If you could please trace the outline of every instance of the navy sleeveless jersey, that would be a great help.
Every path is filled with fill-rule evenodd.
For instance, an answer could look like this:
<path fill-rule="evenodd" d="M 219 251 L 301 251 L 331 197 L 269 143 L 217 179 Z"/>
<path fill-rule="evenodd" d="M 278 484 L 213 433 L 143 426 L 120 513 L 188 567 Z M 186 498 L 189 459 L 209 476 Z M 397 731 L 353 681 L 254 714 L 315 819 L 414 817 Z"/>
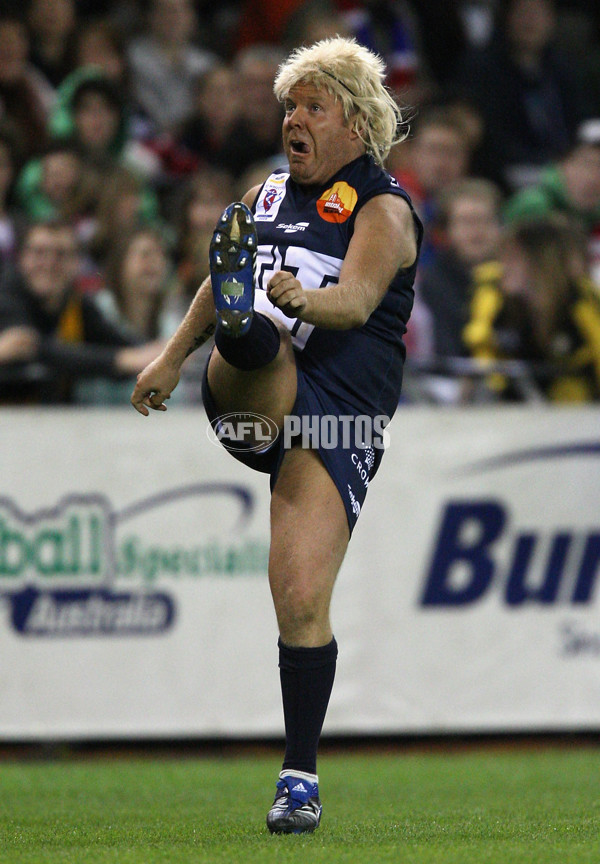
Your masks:
<path fill-rule="evenodd" d="M 339 281 L 340 270 L 353 234 L 356 215 L 367 201 L 378 194 L 391 194 L 403 197 L 412 209 L 419 249 L 424 231 L 407 195 L 392 176 L 377 165 L 370 156 L 364 155 L 345 166 L 324 185 L 306 187 L 295 183 L 285 169 L 276 171 L 264 183 L 253 205 L 258 237 L 255 309 L 274 315 L 289 328 L 300 367 L 315 383 L 359 413 L 393 415 L 400 395 L 405 349 L 402 340 L 413 304 L 413 286 L 417 264 L 398 271 L 382 301 L 362 327 L 348 330 L 327 330 L 286 316 L 270 303 L 266 295 L 267 284 L 275 271 L 282 270 L 292 272 L 306 290 L 317 290 Z"/>

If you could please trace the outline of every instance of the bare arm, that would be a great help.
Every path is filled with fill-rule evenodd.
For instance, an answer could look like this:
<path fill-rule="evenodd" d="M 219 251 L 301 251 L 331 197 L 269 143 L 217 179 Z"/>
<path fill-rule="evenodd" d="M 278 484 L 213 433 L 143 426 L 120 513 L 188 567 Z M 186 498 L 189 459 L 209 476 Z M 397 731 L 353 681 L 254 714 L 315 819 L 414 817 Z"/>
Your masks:
<path fill-rule="evenodd" d="M 272 302 L 290 316 L 326 329 L 347 329 L 362 326 L 384 297 L 394 276 L 399 268 L 410 266 L 414 262 L 417 252 L 415 227 L 409 206 L 401 197 L 383 194 L 375 197 L 366 203 L 357 216 L 354 233 L 341 269 L 339 283 L 322 289 L 305 291 L 299 281 L 289 272 L 279 271 L 270 280 L 267 293 Z"/>
<path fill-rule="evenodd" d="M 161 354 L 138 375 L 137 382 L 131 397 L 131 402 L 138 412 L 145 416 L 149 413 L 148 408 L 162 411 L 166 410 L 165 400 L 169 398 L 179 381 L 181 367 L 186 358 L 209 339 L 215 331 L 215 310 L 209 277 L 200 286 L 184 318 L 176 331 L 167 343 Z"/>

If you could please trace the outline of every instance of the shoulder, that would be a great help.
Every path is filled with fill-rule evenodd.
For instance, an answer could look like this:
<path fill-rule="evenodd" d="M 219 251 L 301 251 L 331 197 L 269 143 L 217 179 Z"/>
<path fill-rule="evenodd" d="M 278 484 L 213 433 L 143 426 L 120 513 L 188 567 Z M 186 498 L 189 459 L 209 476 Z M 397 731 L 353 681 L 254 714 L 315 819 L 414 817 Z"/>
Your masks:
<path fill-rule="evenodd" d="M 389 192 L 382 191 L 367 200 L 360 209 L 356 218 L 357 224 L 366 218 L 373 222 L 390 219 L 405 229 L 412 228 L 414 224 L 413 213 L 408 201 L 404 198 Z"/>
<path fill-rule="evenodd" d="M 396 178 L 391 175 L 388 171 L 376 162 L 372 156 L 366 154 L 347 165 L 344 171 L 349 180 L 353 180 L 357 185 L 366 190 L 374 188 L 390 189 L 400 193 L 406 194 L 402 189 Z"/>
<path fill-rule="evenodd" d="M 252 208 L 261 189 L 264 184 L 257 184 L 250 189 L 245 193 L 241 199 L 242 202 L 252 209 Z"/>
<path fill-rule="evenodd" d="M 362 243 L 372 245 L 374 234 L 387 239 L 387 245 L 390 250 L 394 249 L 398 256 L 399 266 L 403 268 L 412 266 L 415 262 L 418 254 L 420 238 L 411 208 L 403 198 L 389 194 L 379 194 L 369 200 L 361 209 L 356 217 L 353 238 L 361 238 Z"/>
<path fill-rule="evenodd" d="M 399 213 L 403 212 L 406 214 L 413 211 L 411 199 L 409 195 L 394 176 L 381 167 L 370 157 L 366 157 L 350 167 L 348 182 L 356 187 L 357 202 L 356 207 L 356 214 L 369 202 L 382 196 L 384 200 L 396 199 L 398 203 L 394 205 Z"/>
<path fill-rule="evenodd" d="M 412 249 L 415 244 L 417 253 L 420 246 L 423 234 L 422 224 L 413 207 L 409 196 L 392 175 L 369 159 L 362 167 L 363 179 L 357 190 L 358 198 L 353 216 L 356 229 L 368 222 L 370 230 L 383 230 L 385 226 L 392 237 L 400 235 L 404 243 L 408 242 L 412 254 L 403 256 L 414 260 Z"/>

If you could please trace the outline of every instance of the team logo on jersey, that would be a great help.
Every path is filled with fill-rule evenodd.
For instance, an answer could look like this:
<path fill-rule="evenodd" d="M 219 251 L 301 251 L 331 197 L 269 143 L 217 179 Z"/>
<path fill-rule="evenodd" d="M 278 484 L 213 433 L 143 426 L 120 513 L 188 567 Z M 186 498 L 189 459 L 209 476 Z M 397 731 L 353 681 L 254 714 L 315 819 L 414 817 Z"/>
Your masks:
<path fill-rule="evenodd" d="M 266 212 L 268 212 L 276 201 L 277 197 L 281 194 L 281 190 L 277 190 L 272 188 L 267 190 L 263 200 L 263 205 Z"/>
<path fill-rule="evenodd" d="M 343 181 L 338 181 L 329 189 L 324 192 L 317 202 L 317 209 L 321 217 L 326 221 L 334 223 L 341 223 L 346 221 L 352 213 L 357 203 L 357 193 L 355 189 Z"/>
<path fill-rule="evenodd" d="M 285 196 L 285 184 L 289 174 L 282 174 L 280 175 L 271 175 L 265 184 L 256 205 L 255 221 L 274 221 Z"/>

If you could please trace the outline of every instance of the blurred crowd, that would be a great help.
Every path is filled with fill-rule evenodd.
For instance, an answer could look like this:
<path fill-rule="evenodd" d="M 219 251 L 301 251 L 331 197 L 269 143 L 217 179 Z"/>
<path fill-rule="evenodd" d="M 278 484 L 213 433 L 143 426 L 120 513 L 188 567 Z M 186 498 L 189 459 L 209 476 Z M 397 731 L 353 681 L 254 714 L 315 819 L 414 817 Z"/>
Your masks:
<path fill-rule="evenodd" d="M 221 210 L 286 162 L 281 147 L 282 110 L 271 90 L 277 67 L 293 47 L 338 34 L 352 36 L 385 57 L 389 84 L 411 125 L 410 137 L 391 151 L 386 167 L 409 193 L 427 228 L 407 341 L 409 349 L 405 400 L 452 404 L 494 401 L 594 401 L 600 394 L 600 0 L 222 0 L 218 3 L 188 0 L 3 0 L 0 26 L 0 403 L 126 404 L 136 374 L 162 350 L 208 270 L 208 243 Z M 174 398 L 189 404 L 200 403 L 200 379 L 206 351 L 190 356 Z"/>

